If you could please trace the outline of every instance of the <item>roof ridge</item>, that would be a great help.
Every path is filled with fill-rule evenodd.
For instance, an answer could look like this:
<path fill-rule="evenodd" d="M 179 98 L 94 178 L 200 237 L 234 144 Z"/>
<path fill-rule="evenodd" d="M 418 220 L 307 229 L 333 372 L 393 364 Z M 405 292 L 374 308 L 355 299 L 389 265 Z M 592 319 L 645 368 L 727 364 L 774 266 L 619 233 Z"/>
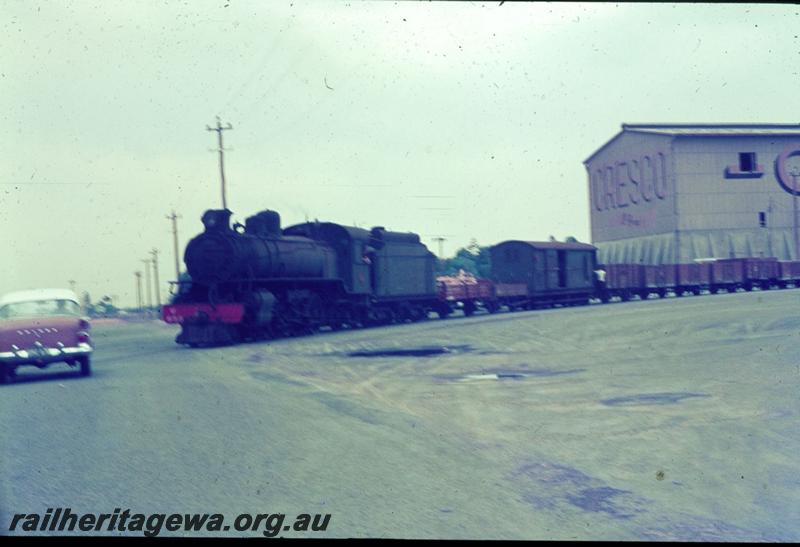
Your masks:
<path fill-rule="evenodd" d="M 713 123 L 692 123 L 678 122 L 676 123 L 622 123 L 622 129 L 639 128 L 729 128 L 740 127 L 749 128 L 768 127 L 791 128 L 800 128 L 800 123 L 771 122 L 765 123 L 741 123 L 735 122 Z"/>

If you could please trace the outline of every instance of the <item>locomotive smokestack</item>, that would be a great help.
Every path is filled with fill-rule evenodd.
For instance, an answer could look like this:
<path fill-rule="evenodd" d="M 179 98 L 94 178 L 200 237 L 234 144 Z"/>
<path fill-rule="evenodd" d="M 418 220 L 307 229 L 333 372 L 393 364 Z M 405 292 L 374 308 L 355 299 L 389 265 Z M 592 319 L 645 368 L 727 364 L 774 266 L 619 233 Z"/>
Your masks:
<path fill-rule="evenodd" d="M 230 218 L 233 212 L 228 209 L 213 209 L 211 210 L 207 210 L 203 215 L 201 219 L 206 232 L 213 231 L 222 231 L 230 229 Z"/>

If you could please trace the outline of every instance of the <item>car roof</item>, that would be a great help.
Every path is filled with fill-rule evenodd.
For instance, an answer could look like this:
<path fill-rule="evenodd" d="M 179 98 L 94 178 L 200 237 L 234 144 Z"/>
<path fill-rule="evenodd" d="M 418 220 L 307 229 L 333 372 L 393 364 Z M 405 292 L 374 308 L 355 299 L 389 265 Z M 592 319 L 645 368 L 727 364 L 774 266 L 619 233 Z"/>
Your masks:
<path fill-rule="evenodd" d="M 0 306 L 13 303 L 46 300 L 70 300 L 79 303 L 77 296 L 72 290 L 53 288 L 51 289 L 41 289 L 17 291 L 8 293 L 0 297 Z"/>

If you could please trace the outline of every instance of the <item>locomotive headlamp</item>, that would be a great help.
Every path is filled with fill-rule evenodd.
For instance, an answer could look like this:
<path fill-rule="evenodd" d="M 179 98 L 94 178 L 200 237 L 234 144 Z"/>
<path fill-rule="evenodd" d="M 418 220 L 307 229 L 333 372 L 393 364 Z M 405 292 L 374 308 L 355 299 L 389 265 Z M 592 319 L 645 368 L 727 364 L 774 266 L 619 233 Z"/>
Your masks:
<path fill-rule="evenodd" d="M 203 215 L 202 220 L 203 224 L 206 229 L 213 229 L 216 225 L 216 220 L 215 216 L 212 211 L 208 211 Z"/>

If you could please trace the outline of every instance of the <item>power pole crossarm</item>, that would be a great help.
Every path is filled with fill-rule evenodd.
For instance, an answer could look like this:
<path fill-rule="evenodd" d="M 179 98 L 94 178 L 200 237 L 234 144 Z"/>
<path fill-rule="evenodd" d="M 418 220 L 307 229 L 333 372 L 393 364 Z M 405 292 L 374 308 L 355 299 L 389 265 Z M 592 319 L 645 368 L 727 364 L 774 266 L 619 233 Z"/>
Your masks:
<path fill-rule="evenodd" d="M 207 125 L 206 128 L 209 131 L 216 131 L 218 134 L 218 147 L 221 183 L 222 193 L 222 205 L 223 209 L 227 209 L 225 176 L 224 173 L 224 157 L 223 136 L 222 134 L 224 130 L 232 130 L 233 128 L 229 122 L 224 128 L 222 125 L 218 115 L 216 118 L 216 127 L 211 127 Z"/>

